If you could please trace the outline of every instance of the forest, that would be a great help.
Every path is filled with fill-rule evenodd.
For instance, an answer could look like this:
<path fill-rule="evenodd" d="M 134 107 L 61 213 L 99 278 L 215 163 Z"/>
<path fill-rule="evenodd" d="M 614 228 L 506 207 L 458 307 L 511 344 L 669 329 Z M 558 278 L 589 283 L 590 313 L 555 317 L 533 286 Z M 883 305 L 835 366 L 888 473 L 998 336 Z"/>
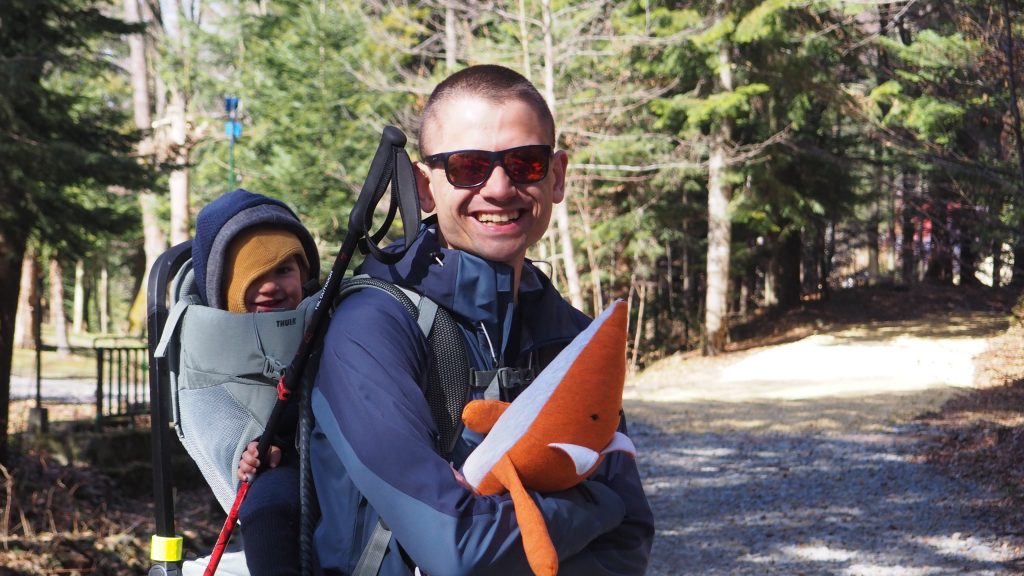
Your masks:
<path fill-rule="evenodd" d="M 633 368 L 682 350 L 722 351 L 732 325 L 763 310 L 782 310 L 856 285 L 935 283 L 952 286 L 1024 287 L 1024 160 L 1018 63 L 1024 58 L 1021 7 L 1017 0 L 520 0 L 510 1 L 274 0 L 6 0 L 0 4 L 0 399 L 0 430 L 6 436 L 13 350 L 30 340 L 39 318 L 25 311 L 44 302 L 59 346 L 68 331 L 139 336 L 144 333 L 146 276 L 157 255 L 191 237 L 193 216 L 207 201 L 237 186 L 286 200 L 314 232 L 324 258 L 332 261 L 383 126 L 394 125 L 406 132 L 414 155 L 420 109 L 434 84 L 454 70 L 476 63 L 499 63 L 520 71 L 539 87 L 556 116 L 559 147 L 569 152 L 568 191 L 543 242 L 531 253 L 575 306 L 593 314 L 617 297 L 630 303 Z M 7 442 L 0 442 L 0 463 L 7 459 Z"/>

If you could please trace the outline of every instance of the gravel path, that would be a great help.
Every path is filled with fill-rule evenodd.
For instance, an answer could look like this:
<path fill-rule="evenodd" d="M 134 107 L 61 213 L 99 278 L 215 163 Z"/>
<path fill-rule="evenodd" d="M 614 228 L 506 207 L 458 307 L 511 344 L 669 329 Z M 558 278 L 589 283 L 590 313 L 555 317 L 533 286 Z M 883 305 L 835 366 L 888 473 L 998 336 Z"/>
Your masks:
<path fill-rule="evenodd" d="M 44 401 L 50 401 L 80 403 L 86 403 L 95 402 L 96 394 L 96 379 L 73 378 L 69 379 L 55 379 L 43 378 L 40 383 L 40 395 Z M 11 375 L 11 400 L 34 399 L 36 396 L 36 381 L 34 377 L 22 377 Z"/>
<path fill-rule="evenodd" d="M 916 329 L 912 326 L 886 325 L 810 337 L 793 343 L 707 359 L 699 357 L 667 359 L 627 383 L 626 405 L 648 495 L 655 511 L 657 531 L 650 574 L 751 575 L 862 575 L 907 576 L 952 574 L 997 575 L 1024 574 L 1023 527 L 1010 525 L 998 512 L 997 496 L 919 462 L 914 455 L 926 435 L 910 421 L 913 416 L 937 407 L 958 390 L 973 384 L 972 359 L 997 331 L 997 320 L 964 334 Z"/>

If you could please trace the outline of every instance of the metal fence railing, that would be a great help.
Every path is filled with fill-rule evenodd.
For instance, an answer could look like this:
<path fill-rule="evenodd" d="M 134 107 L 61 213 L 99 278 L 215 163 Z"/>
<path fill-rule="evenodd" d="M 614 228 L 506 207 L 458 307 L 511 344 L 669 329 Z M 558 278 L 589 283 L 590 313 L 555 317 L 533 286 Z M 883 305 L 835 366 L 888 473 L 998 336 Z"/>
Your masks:
<path fill-rule="evenodd" d="M 124 346 L 96 346 L 96 426 L 98 430 L 107 424 L 122 423 L 135 424 L 136 416 L 149 415 L 148 359 L 146 345 L 126 345 Z"/>

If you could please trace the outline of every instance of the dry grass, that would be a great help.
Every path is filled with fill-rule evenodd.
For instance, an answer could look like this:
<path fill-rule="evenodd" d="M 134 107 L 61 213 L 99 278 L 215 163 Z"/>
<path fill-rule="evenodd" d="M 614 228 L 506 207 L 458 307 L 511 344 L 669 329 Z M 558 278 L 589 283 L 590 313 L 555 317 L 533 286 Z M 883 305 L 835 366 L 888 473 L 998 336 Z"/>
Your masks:
<path fill-rule="evenodd" d="M 64 464 L 45 452 L 31 450 L 18 458 L 10 470 L 0 467 L 0 488 L 2 511 L 0 520 L 0 573 L 12 576 L 38 576 L 56 574 L 96 574 L 126 576 L 145 573 L 149 567 L 148 555 L 149 539 L 154 529 L 154 508 L 148 498 L 128 498 L 108 476 L 87 467 Z M 180 531 L 187 549 L 209 550 L 223 519 L 210 505 L 204 491 L 178 492 L 176 501 L 178 525 L 188 527 Z"/>
<path fill-rule="evenodd" d="M 1006 498 L 1004 510 L 1015 515 L 1024 515 L 1024 352 L 1024 327 L 1016 314 L 1015 319 L 1008 331 L 996 340 L 979 360 L 978 389 L 957 396 L 946 403 L 938 411 L 920 416 L 932 440 L 927 451 L 921 455 L 923 459 L 941 467 L 952 475 L 969 479 L 1002 491 Z"/>
<path fill-rule="evenodd" d="M 42 407 L 47 410 L 49 422 L 55 423 L 66 422 L 94 421 L 96 412 L 94 404 L 53 403 L 44 401 Z M 18 434 L 28 430 L 29 412 L 36 404 L 34 400 L 14 400 L 10 402 L 9 423 L 9 433 Z"/>

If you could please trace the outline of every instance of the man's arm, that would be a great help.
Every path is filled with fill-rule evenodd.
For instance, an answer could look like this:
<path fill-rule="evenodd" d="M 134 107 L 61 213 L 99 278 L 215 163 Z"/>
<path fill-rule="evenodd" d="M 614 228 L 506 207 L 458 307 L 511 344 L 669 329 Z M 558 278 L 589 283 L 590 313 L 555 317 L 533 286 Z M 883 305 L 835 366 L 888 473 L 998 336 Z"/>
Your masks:
<path fill-rule="evenodd" d="M 394 297 L 369 288 L 347 298 L 338 309 L 328 333 L 313 401 L 318 429 L 327 440 L 325 444 L 344 467 L 356 487 L 380 515 L 409 555 L 426 573 L 444 574 L 485 573 L 524 573 L 528 570 L 511 499 L 507 496 L 476 496 L 458 484 L 448 463 L 434 452 L 436 431 L 424 393 L 428 352 L 420 330 Z M 626 510 L 622 500 L 608 485 L 595 485 L 590 489 L 580 488 L 536 498 L 561 558 L 567 558 L 582 551 L 600 535 L 621 525 Z M 317 478 L 317 491 L 330 490 L 329 479 Z M 324 509 L 322 514 L 345 513 Z"/>
<path fill-rule="evenodd" d="M 598 484 L 609 488 L 623 499 L 626 511 L 624 519 L 616 528 L 597 537 L 580 553 L 560 563 L 559 573 L 567 575 L 593 575 L 622 576 L 644 574 L 647 568 L 654 535 L 653 515 L 642 486 L 635 460 L 626 454 L 617 452 L 610 455 L 588 481 L 588 485 Z M 624 416 L 618 431 L 628 435 Z"/>

